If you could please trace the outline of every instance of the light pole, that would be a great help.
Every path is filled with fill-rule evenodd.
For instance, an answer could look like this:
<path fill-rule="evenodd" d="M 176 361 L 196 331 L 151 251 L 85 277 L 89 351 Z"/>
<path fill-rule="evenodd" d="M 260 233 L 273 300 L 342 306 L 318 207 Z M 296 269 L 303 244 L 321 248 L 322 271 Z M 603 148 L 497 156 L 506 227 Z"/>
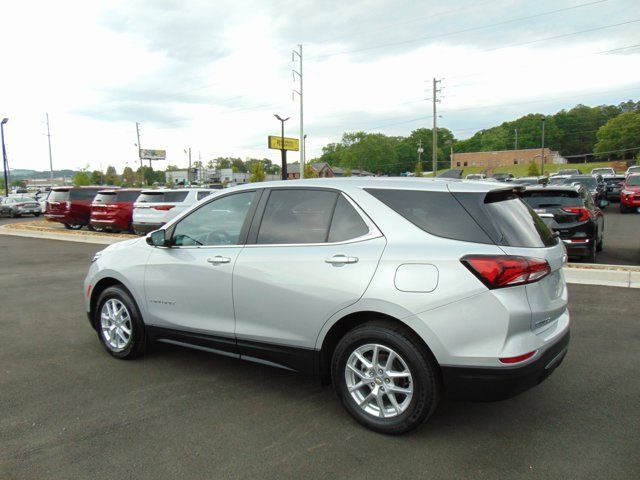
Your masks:
<path fill-rule="evenodd" d="M 8 118 L 3 118 L 0 124 L 0 131 L 2 147 L 3 155 L 3 162 L 4 176 L 6 196 L 9 197 L 8 171 L 8 163 L 4 139 L 4 125 L 8 122 Z"/>
<path fill-rule="evenodd" d="M 286 154 L 284 138 L 284 123 L 291 118 L 289 117 L 282 119 L 277 113 L 273 115 L 281 122 L 281 155 L 282 169 L 281 167 L 282 180 L 287 180 L 288 176 L 286 158 Z M 302 164 L 300 164 L 300 168 L 302 168 Z"/>

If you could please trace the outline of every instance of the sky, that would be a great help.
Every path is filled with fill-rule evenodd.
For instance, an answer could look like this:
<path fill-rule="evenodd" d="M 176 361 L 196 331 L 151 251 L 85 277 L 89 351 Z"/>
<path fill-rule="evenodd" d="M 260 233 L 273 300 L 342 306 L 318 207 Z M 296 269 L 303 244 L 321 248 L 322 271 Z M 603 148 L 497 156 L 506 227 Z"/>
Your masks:
<path fill-rule="evenodd" d="M 640 99 L 640 3 L 636 0 L 547 0 L 529 1 L 485 0 L 359 0 L 345 1 L 144 0 L 38 1 L 24 0 L 2 4 L 0 83 L 0 117 L 7 117 L 5 141 L 11 169 L 49 170 L 45 115 L 49 114 L 54 169 L 123 167 L 138 165 L 136 122 L 140 122 L 141 147 L 167 150 L 167 161 L 153 164 L 187 166 L 186 149 L 191 148 L 193 160 L 219 157 L 266 158 L 279 162 L 280 151 L 267 149 L 267 136 L 280 134 L 280 125 L 273 115 L 290 116 L 284 135 L 298 138 L 300 125 L 299 82 L 293 74 L 292 50 L 303 47 L 304 119 L 308 160 L 320 156 L 324 145 L 339 141 L 344 131 L 364 131 L 407 136 L 413 129 L 432 126 L 432 78 L 440 79 L 437 125 L 451 129 L 457 138 L 467 138 L 475 132 L 531 112 L 551 114 L 579 103 L 588 105 L 611 104 Z M 297 160 L 298 152 L 289 152 L 289 161 Z"/>

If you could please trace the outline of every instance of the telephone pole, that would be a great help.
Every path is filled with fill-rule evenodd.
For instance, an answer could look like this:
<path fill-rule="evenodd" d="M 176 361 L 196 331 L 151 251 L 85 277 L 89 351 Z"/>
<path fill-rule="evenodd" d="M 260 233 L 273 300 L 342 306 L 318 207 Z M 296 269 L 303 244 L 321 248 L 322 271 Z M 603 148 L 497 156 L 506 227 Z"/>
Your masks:
<path fill-rule="evenodd" d="M 437 97 L 437 95 L 441 90 L 437 88 L 437 84 L 441 82 L 441 80 L 437 80 L 434 76 L 433 81 L 432 101 L 433 113 L 433 142 L 432 146 L 433 160 L 433 177 L 436 177 L 437 173 L 437 157 L 438 153 L 437 146 L 437 113 L 436 104 L 440 101 Z"/>
<path fill-rule="evenodd" d="M 53 176 L 52 159 L 51 138 L 50 130 L 49 117 L 48 113 L 46 113 L 47 132 L 48 142 L 48 146 L 50 165 L 50 181 L 52 187 L 53 185 Z"/>
<path fill-rule="evenodd" d="M 300 126 L 299 130 L 300 168 L 300 179 L 304 178 L 305 157 L 306 153 L 305 151 L 303 109 L 303 48 L 301 44 L 298 44 L 298 50 L 292 50 L 292 63 L 297 55 L 299 61 L 299 70 L 292 69 L 294 82 L 297 74 L 300 85 L 299 91 L 294 89 L 293 92 L 298 94 L 300 102 Z"/>
<path fill-rule="evenodd" d="M 422 147 L 422 141 L 420 138 L 417 151 L 418 153 L 418 164 L 420 167 L 422 166 L 421 161 L 421 154 L 422 154 L 424 150 Z"/>
<path fill-rule="evenodd" d="M 543 177 L 544 173 L 545 153 L 545 151 L 544 153 L 545 145 L 545 117 L 543 117 L 542 120 L 542 128 L 541 149 L 541 174 Z"/>
<path fill-rule="evenodd" d="M 514 129 L 515 135 L 515 146 L 514 150 L 517 150 L 518 148 L 518 129 L 516 128 Z"/>
<path fill-rule="evenodd" d="M 143 165 L 141 154 L 140 134 L 139 125 L 140 125 L 139 122 L 136 122 L 137 143 L 138 149 L 139 160 L 140 162 L 140 167 L 144 166 Z"/>

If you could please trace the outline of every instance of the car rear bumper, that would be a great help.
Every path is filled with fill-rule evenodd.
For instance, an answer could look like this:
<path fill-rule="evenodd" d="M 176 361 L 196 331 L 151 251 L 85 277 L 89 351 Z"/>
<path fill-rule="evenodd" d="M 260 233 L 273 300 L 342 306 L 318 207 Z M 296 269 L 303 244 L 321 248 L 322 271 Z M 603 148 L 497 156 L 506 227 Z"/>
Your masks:
<path fill-rule="evenodd" d="M 148 233 L 159 229 L 165 224 L 163 223 L 138 223 L 134 222 L 133 224 L 133 228 L 136 233 Z"/>
<path fill-rule="evenodd" d="M 503 400 L 519 394 L 539 384 L 547 378 L 563 360 L 568 350 L 570 334 L 568 329 L 558 341 L 544 351 L 537 360 L 520 367 L 469 367 L 447 366 L 441 368 L 445 393 L 448 399 L 471 401 L 492 401 Z"/>
<path fill-rule="evenodd" d="M 104 228 L 115 228 L 125 230 L 129 228 L 129 225 L 125 224 L 117 219 L 101 219 L 99 220 L 93 219 L 90 220 L 90 225 L 95 227 Z"/>

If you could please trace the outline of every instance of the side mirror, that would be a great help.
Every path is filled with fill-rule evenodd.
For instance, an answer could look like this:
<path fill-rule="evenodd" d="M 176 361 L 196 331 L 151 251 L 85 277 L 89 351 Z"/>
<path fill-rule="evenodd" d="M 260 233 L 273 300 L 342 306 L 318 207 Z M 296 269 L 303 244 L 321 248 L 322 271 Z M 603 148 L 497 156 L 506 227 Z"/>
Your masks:
<path fill-rule="evenodd" d="M 608 206 L 610 203 L 609 201 L 605 199 L 601 199 L 599 202 L 599 207 L 603 208 Z"/>
<path fill-rule="evenodd" d="M 146 241 L 148 245 L 158 247 L 164 247 L 168 246 L 166 236 L 166 231 L 163 229 L 153 231 L 146 236 Z"/>

